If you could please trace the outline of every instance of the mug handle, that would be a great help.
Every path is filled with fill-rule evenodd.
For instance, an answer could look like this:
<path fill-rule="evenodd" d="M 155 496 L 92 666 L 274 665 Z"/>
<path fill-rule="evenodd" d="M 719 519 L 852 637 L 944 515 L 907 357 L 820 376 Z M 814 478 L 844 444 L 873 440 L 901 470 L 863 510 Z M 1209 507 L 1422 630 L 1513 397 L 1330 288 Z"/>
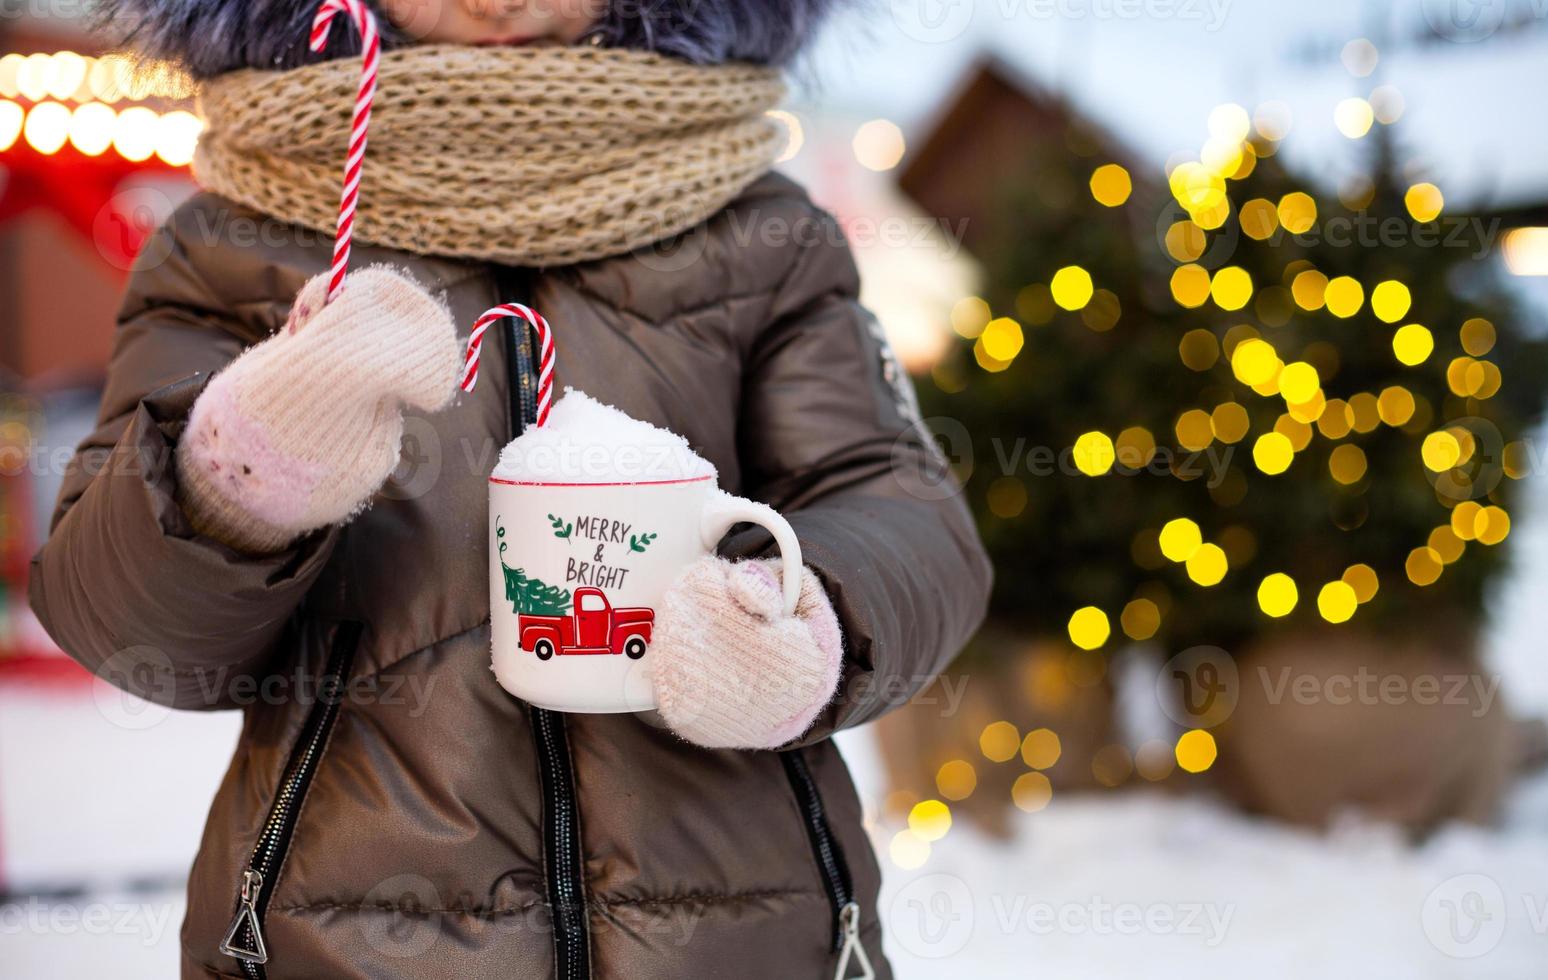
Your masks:
<path fill-rule="evenodd" d="M 784 607 L 786 616 L 795 614 L 800 595 L 802 562 L 800 546 L 793 528 L 782 516 L 769 506 L 716 489 L 711 494 L 701 518 L 701 535 L 704 546 L 712 550 L 728 530 L 737 523 L 748 522 L 761 526 L 770 532 L 778 546 L 782 562 Z"/>

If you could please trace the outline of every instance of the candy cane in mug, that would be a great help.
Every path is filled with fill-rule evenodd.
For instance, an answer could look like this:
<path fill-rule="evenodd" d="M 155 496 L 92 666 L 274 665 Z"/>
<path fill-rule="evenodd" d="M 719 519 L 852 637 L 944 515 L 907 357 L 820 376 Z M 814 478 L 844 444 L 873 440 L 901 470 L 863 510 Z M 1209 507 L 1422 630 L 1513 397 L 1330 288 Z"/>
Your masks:
<path fill-rule="evenodd" d="M 506 303 L 488 310 L 475 321 L 469 338 L 461 387 L 471 393 L 477 381 L 483 338 L 489 327 L 504 317 L 515 317 L 532 325 L 538 333 L 539 353 L 536 426 L 543 427 L 547 422 L 550 408 L 554 365 L 554 350 L 551 330 L 546 320 L 537 312 L 519 303 Z"/>

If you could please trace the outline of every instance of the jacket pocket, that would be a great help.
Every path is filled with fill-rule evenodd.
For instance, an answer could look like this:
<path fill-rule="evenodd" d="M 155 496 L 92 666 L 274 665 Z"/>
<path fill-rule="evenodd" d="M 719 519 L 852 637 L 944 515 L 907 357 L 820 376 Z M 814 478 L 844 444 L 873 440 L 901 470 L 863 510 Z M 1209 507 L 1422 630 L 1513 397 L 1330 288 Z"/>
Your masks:
<path fill-rule="evenodd" d="M 269 953 L 263 931 L 264 916 L 272 895 L 275 881 L 290 846 L 298 814 L 338 716 L 340 704 L 362 630 L 359 622 L 339 623 L 318 685 L 318 699 L 309 709 L 298 738 L 293 748 L 264 824 L 239 880 L 236 913 L 219 947 L 220 953 L 238 959 L 243 974 L 252 980 L 263 980 Z"/>
<path fill-rule="evenodd" d="M 779 753 L 795 796 L 819 872 L 832 907 L 833 919 L 832 949 L 838 956 L 834 977 L 838 980 L 846 980 L 852 963 L 860 969 L 857 977 L 870 980 L 876 975 L 858 935 L 862 909 L 854 896 L 851 874 L 841 847 L 829 824 L 820 792 L 801 748 Z"/>

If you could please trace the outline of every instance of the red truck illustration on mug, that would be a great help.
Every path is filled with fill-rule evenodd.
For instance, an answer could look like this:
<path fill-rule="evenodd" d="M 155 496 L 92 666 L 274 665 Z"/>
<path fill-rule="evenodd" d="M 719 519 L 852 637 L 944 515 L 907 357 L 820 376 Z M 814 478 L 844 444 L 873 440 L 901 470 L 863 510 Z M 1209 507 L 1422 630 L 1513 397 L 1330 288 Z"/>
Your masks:
<path fill-rule="evenodd" d="M 573 611 L 554 615 L 520 613 L 518 617 L 519 647 L 545 661 L 556 655 L 622 654 L 636 660 L 643 656 L 651 639 L 655 610 L 648 608 L 613 608 L 601 589 L 587 587 L 574 590 Z"/>

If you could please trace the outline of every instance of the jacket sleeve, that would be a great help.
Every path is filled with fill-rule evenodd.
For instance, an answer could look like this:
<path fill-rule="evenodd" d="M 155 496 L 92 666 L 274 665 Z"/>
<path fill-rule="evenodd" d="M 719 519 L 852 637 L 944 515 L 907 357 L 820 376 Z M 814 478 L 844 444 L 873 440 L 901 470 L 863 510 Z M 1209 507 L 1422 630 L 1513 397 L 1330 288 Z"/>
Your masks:
<path fill-rule="evenodd" d="M 157 703 L 188 709 L 230 708 L 265 668 L 288 619 L 322 568 L 335 540 L 333 531 L 314 535 L 277 554 L 250 557 L 194 532 L 177 502 L 175 446 L 194 401 L 211 375 L 235 357 L 254 338 L 201 278 L 176 230 L 177 217 L 148 241 L 121 310 L 96 430 L 78 447 L 65 473 L 50 536 L 32 562 L 29 578 L 31 604 L 47 632 L 68 654 L 108 682 Z"/>
<path fill-rule="evenodd" d="M 817 571 L 833 603 L 845 637 L 844 668 L 836 696 L 801 742 L 811 742 L 900 706 L 948 665 L 982 620 L 991 582 L 991 568 L 958 487 L 919 416 L 912 385 L 885 341 L 875 317 L 858 303 L 858 274 L 833 218 L 815 210 L 795 264 L 774 298 L 768 327 L 760 334 L 747 362 L 738 435 L 745 493 L 778 509 L 796 530 L 805 564 Z M 768 535 L 753 529 L 732 537 L 721 550 L 734 556 L 768 553 Z"/>

